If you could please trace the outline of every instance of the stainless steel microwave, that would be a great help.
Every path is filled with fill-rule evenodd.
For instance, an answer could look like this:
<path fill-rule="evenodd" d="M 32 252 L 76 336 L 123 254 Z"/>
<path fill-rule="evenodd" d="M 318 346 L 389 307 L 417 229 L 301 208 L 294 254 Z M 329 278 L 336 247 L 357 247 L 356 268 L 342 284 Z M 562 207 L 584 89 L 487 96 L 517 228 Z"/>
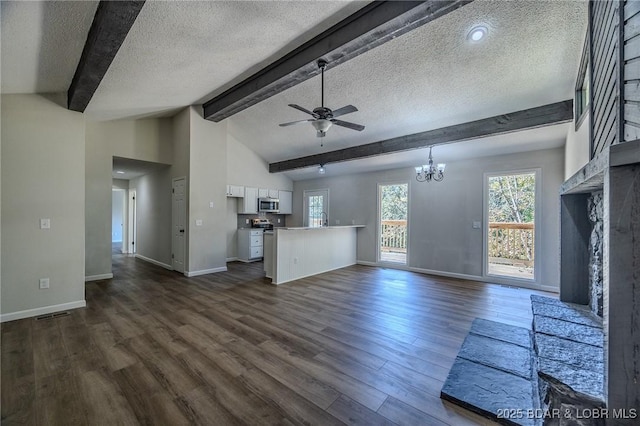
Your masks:
<path fill-rule="evenodd" d="M 279 199 L 275 198 L 258 198 L 258 212 L 276 213 L 280 212 L 279 211 Z"/>

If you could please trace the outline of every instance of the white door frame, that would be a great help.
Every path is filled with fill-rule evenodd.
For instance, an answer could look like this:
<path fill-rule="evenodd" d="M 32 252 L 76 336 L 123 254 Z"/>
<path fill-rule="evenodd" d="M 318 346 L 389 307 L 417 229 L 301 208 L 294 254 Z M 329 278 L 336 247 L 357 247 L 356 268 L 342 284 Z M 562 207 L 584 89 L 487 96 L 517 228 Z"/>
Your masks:
<path fill-rule="evenodd" d="M 483 220 L 482 224 L 483 240 L 483 278 L 489 282 L 527 287 L 531 287 L 532 284 L 538 285 L 542 285 L 541 280 L 542 270 L 541 245 L 542 205 L 542 168 L 529 168 L 523 169 L 494 172 L 485 172 L 483 178 Z M 489 190 L 488 186 L 489 178 L 499 176 L 510 175 L 533 174 L 535 175 L 535 194 L 534 207 L 535 211 L 534 222 L 534 275 L 533 279 L 529 279 L 497 275 L 492 275 L 488 273 L 488 230 L 489 232 L 488 221 L 489 217 L 488 210 L 488 202 Z"/>
<path fill-rule="evenodd" d="M 376 263 L 386 264 L 390 263 L 399 267 L 405 267 L 409 265 L 409 256 L 410 234 L 409 230 L 410 224 L 410 191 L 411 189 L 409 181 L 395 181 L 391 182 L 377 182 L 377 206 L 376 229 Z M 382 206 L 381 187 L 391 185 L 407 185 L 407 234 L 405 263 L 382 262 L 381 258 L 381 230 L 382 212 L 381 210 Z"/>
<path fill-rule="evenodd" d="M 174 270 L 184 273 L 186 270 L 186 251 L 188 228 L 187 211 L 188 193 L 187 180 L 185 176 L 172 178 L 172 212 L 171 235 L 172 252 L 171 265 Z M 180 180 L 184 181 L 184 204 L 182 213 L 183 221 L 182 225 L 177 223 L 178 217 L 177 206 L 174 197 L 176 185 Z M 178 226 L 183 230 L 181 239 L 176 238 L 176 234 L 175 233 Z M 182 253 L 182 259 L 176 258 L 176 253 Z M 176 245 L 181 243 L 182 247 Z"/>

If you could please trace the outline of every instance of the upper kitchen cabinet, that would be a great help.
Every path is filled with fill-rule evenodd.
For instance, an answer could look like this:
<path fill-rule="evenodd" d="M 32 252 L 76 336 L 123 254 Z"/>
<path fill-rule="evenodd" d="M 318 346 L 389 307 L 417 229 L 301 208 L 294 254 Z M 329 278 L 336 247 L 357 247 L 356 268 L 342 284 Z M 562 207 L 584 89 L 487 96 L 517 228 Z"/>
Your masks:
<path fill-rule="evenodd" d="M 279 191 L 276 189 L 270 189 L 260 188 L 259 190 L 258 197 L 261 198 L 275 198 L 277 199 L 279 195 Z"/>
<path fill-rule="evenodd" d="M 257 214 L 258 212 L 257 204 L 258 194 L 258 189 L 251 187 L 244 187 L 244 197 L 238 200 L 238 213 L 243 214 Z"/>
<path fill-rule="evenodd" d="M 279 214 L 292 214 L 292 191 L 287 191 L 282 190 L 278 191 L 277 198 L 279 198 Z"/>
<path fill-rule="evenodd" d="M 226 194 L 227 197 L 236 197 L 240 198 L 244 197 L 244 194 L 245 190 L 244 186 L 232 185 L 227 185 L 227 189 Z"/>

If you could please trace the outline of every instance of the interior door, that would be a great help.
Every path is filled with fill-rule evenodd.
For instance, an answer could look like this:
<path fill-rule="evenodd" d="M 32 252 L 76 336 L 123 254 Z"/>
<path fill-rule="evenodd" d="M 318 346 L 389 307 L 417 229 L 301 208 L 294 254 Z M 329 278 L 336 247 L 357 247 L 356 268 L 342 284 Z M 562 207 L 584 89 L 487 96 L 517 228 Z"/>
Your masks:
<path fill-rule="evenodd" d="M 186 178 L 179 178 L 172 181 L 172 265 L 173 269 L 179 272 L 184 272 L 186 237 Z"/>
<path fill-rule="evenodd" d="M 132 254 L 136 254 L 136 235 L 137 231 L 136 226 L 137 222 L 136 199 L 136 189 L 129 189 L 128 212 L 128 230 L 127 234 L 128 238 L 128 247 L 125 253 Z"/>
<path fill-rule="evenodd" d="M 303 220 L 303 226 L 312 227 L 320 227 L 326 222 L 328 225 L 329 199 L 329 189 L 321 189 L 319 190 L 304 190 L 304 196 L 303 207 L 304 211 Z"/>

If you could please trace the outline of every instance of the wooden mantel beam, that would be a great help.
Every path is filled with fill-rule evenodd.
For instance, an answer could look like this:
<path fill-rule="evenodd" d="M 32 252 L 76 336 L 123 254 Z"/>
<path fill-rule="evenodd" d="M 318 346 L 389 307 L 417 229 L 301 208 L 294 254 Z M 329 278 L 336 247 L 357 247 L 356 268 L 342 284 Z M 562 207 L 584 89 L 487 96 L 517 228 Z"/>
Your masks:
<path fill-rule="evenodd" d="M 80 112 L 84 112 L 122 44 L 143 6 L 146 1 L 110 1 L 104 0 L 99 3 L 79 62 L 67 94 L 68 98 L 68 109 Z"/>
<path fill-rule="evenodd" d="M 413 134 L 338 150 L 269 164 L 269 172 L 276 173 L 301 168 L 357 159 L 444 144 L 507 133 L 568 122 L 573 119 L 573 100 L 567 100 L 561 102 L 496 116 L 479 120 Z"/>
<path fill-rule="evenodd" d="M 449 13 L 473 0 L 429 0 L 427 1 L 374 1 L 330 28 L 221 94 L 203 104 L 204 118 L 218 122 L 249 107 L 304 81 L 318 74 L 317 59 L 324 58 L 328 60 L 328 68 L 336 66 L 410 31 Z"/>

